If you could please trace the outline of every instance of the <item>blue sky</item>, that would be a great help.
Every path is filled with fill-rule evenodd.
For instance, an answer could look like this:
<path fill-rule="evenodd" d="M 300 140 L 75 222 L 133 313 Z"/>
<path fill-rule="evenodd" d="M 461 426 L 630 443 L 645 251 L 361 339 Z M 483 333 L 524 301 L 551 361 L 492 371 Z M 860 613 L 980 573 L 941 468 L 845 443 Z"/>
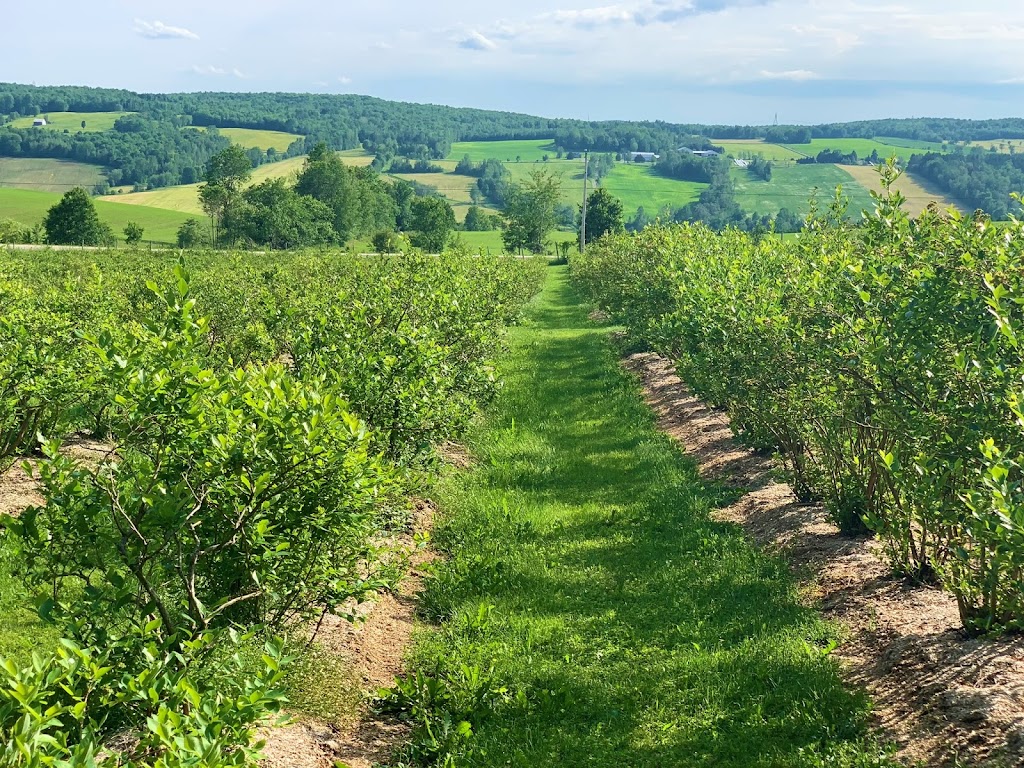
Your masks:
<path fill-rule="evenodd" d="M 571 0 L 500 2 L 377 0 L 373 3 L 317 0 L 96 0 L 86 3 L 16 2 L 4 11 L 6 32 L 0 54 L 0 78 L 17 82 L 109 86 L 151 92 L 199 90 L 353 92 L 388 98 L 596 119 L 661 119 L 675 122 L 770 123 L 839 121 L 894 116 L 1004 117 L 1024 115 L 1024 3 L 917 0 L 890 3 L 843 0 Z"/>

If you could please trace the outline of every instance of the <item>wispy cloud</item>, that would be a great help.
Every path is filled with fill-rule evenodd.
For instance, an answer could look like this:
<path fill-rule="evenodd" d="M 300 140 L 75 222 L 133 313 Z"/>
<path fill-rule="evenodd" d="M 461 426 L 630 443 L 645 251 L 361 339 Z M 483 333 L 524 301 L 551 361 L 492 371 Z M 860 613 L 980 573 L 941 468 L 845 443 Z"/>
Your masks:
<path fill-rule="evenodd" d="M 161 21 L 148 22 L 140 19 L 135 19 L 134 26 L 134 31 L 141 36 L 150 39 L 179 39 L 200 40 L 199 35 L 188 29 L 182 27 L 170 26 Z"/>
<path fill-rule="evenodd" d="M 458 47 L 468 50 L 483 51 L 487 51 L 494 50 L 498 47 L 496 43 L 481 33 L 475 30 L 457 41 Z"/>
<path fill-rule="evenodd" d="M 806 81 L 821 79 L 821 76 L 817 73 L 804 69 L 794 69 L 796 70 L 774 71 L 760 70 L 759 75 L 762 79 L 771 80 Z"/>
<path fill-rule="evenodd" d="M 238 79 L 246 79 L 246 75 L 243 71 L 236 67 L 228 69 L 211 65 L 194 65 L 188 70 L 195 74 L 203 76 L 217 77 L 232 76 Z"/>

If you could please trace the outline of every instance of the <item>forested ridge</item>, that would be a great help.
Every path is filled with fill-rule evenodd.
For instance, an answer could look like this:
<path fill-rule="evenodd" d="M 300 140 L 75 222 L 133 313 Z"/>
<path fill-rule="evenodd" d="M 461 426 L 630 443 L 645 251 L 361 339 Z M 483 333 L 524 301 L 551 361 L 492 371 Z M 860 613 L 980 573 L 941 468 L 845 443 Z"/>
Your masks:
<path fill-rule="evenodd" d="M 624 152 L 643 151 L 664 154 L 684 146 L 694 149 L 709 147 L 714 139 L 765 139 L 787 143 L 806 143 L 813 139 L 885 136 L 917 141 L 964 141 L 1024 137 L 1024 118 L 976 121 L 942 118 L 893 119 L 807 126 L 673 124 L 662 121 L 589 121 L 437 105 L 394 102 L 361 95 L 274 93 L 216 93 L 140 94 L 125 90 L 66 86 L 34 86 L 0 82 L 0 121 L 63 111 L 136 113 L 120 120 L 113 131 L 100 134 L 20 130 L 8 126 L 0 130 L 0 155 L 14 157 L 56 157 L 101 164 L 112 170 L 111 183 L 143 183 L 154 187 L 189 182 L 211 156 L 225 147 L 228 141 L 212 132 L 181 130 L 188 126 L 277 130 L 303 137 L 287 154 L 299 154 L 321 141 L 338 150 L 362 147 L 375 154 L 425 160 L 447 157 L 453 142 L 481 140 L 552 139 L 554 145 L 566 151 Z M 281 153 L 251 151 L 253 164 L 280 158 Z"/>

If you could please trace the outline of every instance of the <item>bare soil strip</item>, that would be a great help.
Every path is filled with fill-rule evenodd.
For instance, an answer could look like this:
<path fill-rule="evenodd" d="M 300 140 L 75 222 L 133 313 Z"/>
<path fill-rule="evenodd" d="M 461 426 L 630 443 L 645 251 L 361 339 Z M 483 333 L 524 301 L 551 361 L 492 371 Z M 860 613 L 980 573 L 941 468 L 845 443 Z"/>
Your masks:
<path fill-rule="evenodd" d="M 891 575 L 874 540 L 844 537 L 828 519 L 822 505 L 800 503 L 787 485 L 776 480 L 778 472 L 771 459 L 743 447 L 734 440 L 727 415 L 706 405 L 689 391 L 670 362 L 651 352 L 627 356 L 625 366 L 638 375 L 662 430 L 679 442 L 697 463 L 703 476 L 748 492 L 734 504 L 716 512 L 717 520 L 739 524 L 760 545 L 783 553 L 805 577 L 805 590 L 825 615 L 848 627 L 850 637 L 835 653 L 843 661 L 850 683 L 867 688 L 876 704 L 875 722 L 883 737 L 898 745 L 900 759 L 930 766 L 1024 766 L 1024 637 L 971 638 L 961 631 L 954 599 L 939 589 L 909 584 Z"/>
<path fill-rule="evenodd" d="M 336 765 L 352 768 L 368 768 L 388 762 L 396 750 L 409 736 L 409 727 L 370 710 L 368 697 L 381 688 L 393 685 L 396 677 L 403 672 L 406 653 L 412 641 L 417 602 L 423 588 L 424 566 L 434 558 L 433 552 L 416 547 L 411 533 L 427 531 L 432 527 L 433 508 L 428 502 L 417 502 L 412 529 L 392 543 L 409 558 L 410 570 L 396 591 L 377 595 L 375 599 L 359 607 L 360 620 L 354 623 L 335 616 L 327 616 L 315 640 L 326 652 L 339 658 L 351 671 L 352 684 L 364 695 L 364 703 L 351 721 L 331 723 L 307 718 L 281 727 L 264 729 L 260 736 L 267 740 L 262 765 L 266 768 L 331 768 Z"/>

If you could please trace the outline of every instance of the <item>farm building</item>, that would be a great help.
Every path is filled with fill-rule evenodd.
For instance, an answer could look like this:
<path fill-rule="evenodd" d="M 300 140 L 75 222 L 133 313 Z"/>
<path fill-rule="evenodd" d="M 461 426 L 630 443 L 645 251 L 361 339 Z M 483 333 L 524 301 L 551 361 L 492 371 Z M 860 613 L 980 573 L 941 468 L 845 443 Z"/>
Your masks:
<path fill-rule="evenodd" d="M 693 155 L 703 157 L 717 157 L 721 154 L 713 150 L 694 150 L 692 153 Z"/>
<path fill-rule="evenodd" d="M 641 161 L 642 162 L 650 162 L 659 159 L 659 155 L 651 152 L 630 152 L 629 157 L 630 161 L 635 162 Z"/>
<path fill-rule="evenodd" d="M 47 125 L 47 121 L 43 118 L 38 118 L 33 121 L 33 127 L 43 127 Z"/>

